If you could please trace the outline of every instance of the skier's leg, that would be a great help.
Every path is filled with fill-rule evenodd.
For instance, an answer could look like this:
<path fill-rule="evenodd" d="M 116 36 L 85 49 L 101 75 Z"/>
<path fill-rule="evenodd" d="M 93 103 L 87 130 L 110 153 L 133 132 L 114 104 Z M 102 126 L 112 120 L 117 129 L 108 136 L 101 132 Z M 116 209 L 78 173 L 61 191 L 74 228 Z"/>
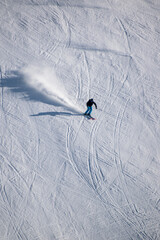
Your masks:
<path fill-rule="evenodd" d="M 85 113 L 83 114 L 86 115 L 87 115 L 90 109 L 89 108 L 88 106 L 87 109 Z"/>
<path fill-rule="evenodd" d="M 91 115 L 92 109 L 92 105 L 89 110 L 88 115 Z"/>

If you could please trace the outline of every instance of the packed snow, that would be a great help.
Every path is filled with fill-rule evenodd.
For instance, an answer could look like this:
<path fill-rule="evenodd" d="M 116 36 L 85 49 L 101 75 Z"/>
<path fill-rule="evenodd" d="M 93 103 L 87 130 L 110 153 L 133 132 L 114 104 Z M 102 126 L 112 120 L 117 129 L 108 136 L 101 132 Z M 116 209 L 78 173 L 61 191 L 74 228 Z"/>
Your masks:
<path fill-rule="evenodd" d="M 82 0 L 0 0 L 0 179 L 0 240 L 160 240 L 160 83 L 160 0 Z M 92 97 L 97 104 L 98 109 L 93 108 L 92 116 L 97 120 L 89 120 L 83 114 L 86 110 L 86 102 Z"/>

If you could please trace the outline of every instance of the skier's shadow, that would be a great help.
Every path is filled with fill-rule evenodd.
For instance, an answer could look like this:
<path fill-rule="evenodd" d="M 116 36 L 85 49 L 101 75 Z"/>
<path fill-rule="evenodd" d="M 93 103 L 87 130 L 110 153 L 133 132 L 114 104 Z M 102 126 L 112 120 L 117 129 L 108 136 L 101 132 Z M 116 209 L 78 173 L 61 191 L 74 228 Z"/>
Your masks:
<path fill-rule="evenodd" d="M 81 113 L 77 113 L 63 112 L 40 112 L 40 113 L 29 115 L 33 117 L 44 116 L 48 115 L 53 116 L 61 115 L 68 116 L 82 116 L 82 114 Z"/>

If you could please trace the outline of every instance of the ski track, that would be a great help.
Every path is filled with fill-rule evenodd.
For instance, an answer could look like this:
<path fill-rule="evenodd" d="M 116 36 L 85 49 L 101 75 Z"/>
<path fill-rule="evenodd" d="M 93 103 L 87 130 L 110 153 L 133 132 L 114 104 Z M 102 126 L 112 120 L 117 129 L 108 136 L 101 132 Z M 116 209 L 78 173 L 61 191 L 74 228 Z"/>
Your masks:
<path fill-rule="evenodd" d="M 98 120 L 99 120 L 97 126 L 95 123 L 94 128 L 95 129 L 91 131 L 90 140 L 89 155 L 88 160 L 89 158 L 89 170 L 94 188 L 97 193 L 102 201 L 106 204 L 107 203 L 103 198 L 101 195 L 102 194 L 100 190 L 99 190 L 103 185 L 104 178 L 103 173 L 98 164 L 97 159 L 94 152 L 94 149 L 96 149 L 95 143 L 96 141 L 96 135 L 99 128 L 102 123 L 102 121 L 104 121 L 105 117 L 103 119 L 101 115 Z M 111 205 L 115 207 L 116 205 L 116 212 L 118 209 L 118 212 L 121 216 L 122 215 L 125 220 L 127 220 L 128 223 L 132 222 L 125 214 L 124 216 L 122 211 L 119 211 L 118 208 L 120 207 L 115 202 L 109 193 L 108 191 L 107 195 L 111 202 Z M 126 76 L 125 79 L 122 85 L 122 88 L 126 79 Z M 103 108 L 106 109 L 106 103 Z M 115 150 L 115 159 L 117 154 Z M 115 101 L 118 95 L 118 93 L 116 97 L 114 100 Z M 95 167 L 90 167 L 93 165 L 95 165 Z M 111 107 L 113 103 L 114 102 L 112 102 Z M 100 120 L 101 118 L 102 120 Z M 96 170 L 97 168 L 97 172 Z M 127 77 L 127 74 L 126 75 Z"/>
<path fill-rule="evenodd" d="M 86 68 L 87 73 L 87 77 L 88 81 L 87 80 L 88 84 L 88 91 L 87 98 L 88 100 L 91 96 L 90 90 L 91 88 L 91 80 L 89 70 L 89 64 L 87 58 L 86 52 L 84 50 L 83 52 L 84 58 L 84 62 L 86 66 L 87 70 Z"/>
<path fill-rule="evenodd" d="M 136 231 L 138 235 L 142 235 L 143 238 L 143 233 L 139 234 L 140 230 L 142 231 L 143 228 L 141 224 L 134 213 L 135 213 L 135 209 L 133 203 L 129 198 L 129 193 L 126 184 L 125 177 L 123 173 L 122 161 L 120 155 L 120 142 L 119 144 L 120 138 L 120 133 L 121 125 L 123 120 L 123 116 L 124 114 L 129 100 L 128 100 L 123 108 L 124 109 L 120 109 L 119 113 L 118 113 L 115 125 L 114 140 L 114 150 L 116 154 L 115 155 L 115 161 L 117 169 L 121 184 L 123 192 L 124 195 L 127 201 L 128 205 L 128 206 L 131 210 L 132 214 L 133 212 L 132 219 L 134 215 L 134 217 L 136 222 L 135 225 L 134 223 Z M 134 227 L 133 224 L 132 227 Z M 122 117 L 121 115 L 122 112 Z M 136 226 L 137 225 L 139 226 Z"/>

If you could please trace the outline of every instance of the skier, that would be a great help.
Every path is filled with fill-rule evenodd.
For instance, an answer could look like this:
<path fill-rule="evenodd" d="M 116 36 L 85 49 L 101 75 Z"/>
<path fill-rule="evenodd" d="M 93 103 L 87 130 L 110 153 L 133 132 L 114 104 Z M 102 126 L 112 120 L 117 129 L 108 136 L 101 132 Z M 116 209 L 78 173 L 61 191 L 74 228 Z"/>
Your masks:
<path fill-rule="evenodd" d="M 92 105 L 94 104 L 96 109 L 97 109 L 97 105 L 93 100 L 93 98 L 91 98 L 91 100 L 90 98 L 86 104 L 87 105 L 87 109 L 85 113 L 84 114 L 84 115 L 88 115 L 90 118 L 92 110 Z"/>

